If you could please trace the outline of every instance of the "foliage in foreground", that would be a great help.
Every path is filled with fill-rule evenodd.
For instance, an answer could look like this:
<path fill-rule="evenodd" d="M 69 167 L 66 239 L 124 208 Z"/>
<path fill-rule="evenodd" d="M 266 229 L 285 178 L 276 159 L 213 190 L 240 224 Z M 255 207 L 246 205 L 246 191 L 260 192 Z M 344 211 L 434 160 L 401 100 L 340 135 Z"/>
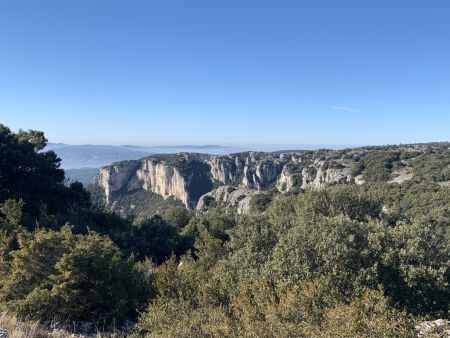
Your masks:
<path fill-rule="evenodd" d="M 190 225 L 197 224 L 195 260 L 188 254 L 181 259 L 181 266 L 174 257 L 156 270 L 156 288 L 158 295 L 141 317 L 138 326 L 138 333 L 152 337 L 240 337 L 412 337 L 414 333 L 412 324 L 414 317 L 427 315 L 444 316 L 448 314 L 450 294 L 450 243 L 447 225 L 431 220 L 417 220 L 392 219 L 392 215 L 382 213 L 382 200 L 356 187 L 343 186 L 317 192 L 312 191 L 300 196 L 278 197 L 265 212 L 237 218 L 234 227 L 225 226 L 222 232 L 215 227 L 204 226 L 217 223 L 217 217 L 224 217 L 220 212 L 204 215 Z"/>
<path fill-rule="evenodd" d="M 134 312 L 151 291 L 149 284 L 133 267 L 133 262 L 124 259 L 122 254 L 109 238 L 92 233 L 86 236 L 72 234 L 70 227 L 64 227 L 59 231 L 37 230 L 33 233 L 22 233 L 19 237 L 19 248 L 11 252 L 11 260 L 4 264 L 4 276 L 0 291 L 1 302 L 6 308 L 13 309 L 24 315 L 50 320 L 57 318 L 75 318 L 87 320 L 94 318 L 101 320 L 112 320 Z"/>

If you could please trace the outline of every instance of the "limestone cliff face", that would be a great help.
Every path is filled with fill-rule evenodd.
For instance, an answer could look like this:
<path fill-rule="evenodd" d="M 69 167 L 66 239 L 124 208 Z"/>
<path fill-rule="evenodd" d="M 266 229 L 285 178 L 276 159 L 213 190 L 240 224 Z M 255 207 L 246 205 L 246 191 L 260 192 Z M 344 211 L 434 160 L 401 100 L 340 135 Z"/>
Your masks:
<path fill-rule="evenodd" d="M 105 167 L 101 168 L 97 174 L 94 180 L 94 184 L 102 188 L 105 194 L 107 204 L 111 203 L 111 198 L 112 194 L 124 188 L 128 183 L 131 177 L 132 177 L 139 165 L 140 161 L 125 161 L 127 162 L 122 162 Z"/>
<path fill-rule="evenodd" d="M 230 184 L 235 181 L 237 176 L 242 169 L 242 165 L 238 158 L 234 159 L 230 157 L 220 156 L 214 156 L 207 162 L 210 166 L 210 171 L 213 179 L 222 183 L 223 184 Z"/>
<path fill-rule="evenodd" d="M 324 168 L 326 162 L 322 161 L 315 161 L 314 166 L 317 172 L 314 180 L 309 184 L 314 188 L 320 188 L 328 185 L 332 185 L 336 184 L 343 183 L 351 179 L 349 173 L 349 168 Z"/>
<path fill-rule="evenodd" d="M 283 163 L 276 160 L 273 161 L 266 160 L 257 162 L 256 166 L 253 167 L 248 165 L 244 167 L 244 176 L 241 184 L 247 188 L 261 190 L 270 185 L 276 181 L 277 177 L 281 172 L 283 167 Z"/>
<path fill-rule="evenodd" d="M 276 187 L 279 192 L 289 192 L 293 190 L 295 183 L 295 174 L 289 171 L 288 167 L 286 166 L 285 166 L 277 180 Z"/>
<path fill-rule="evenodd" d="M 218 156 L 213 156 L 206 161 L 210 166 L 211 175 L 214 180 L 225 185 L 236 185 L 251 189 L 263 190 L 275 182 L 283 167 L 285 161 L 279 159 L 270 154 L 265 154 L 249 152 L 243 156 Z"/>
<path fill-rule="evenodd" d="M 170 196 L 179 199 L 186 207 L 190 209 L 194 208 L 200 196 L 213 189 L 212 183 L 208 175 L 209 166 L 197 160 L 192 160 L 186 157 L 180 159 L 174 164 L 169 164 L 165 161 L 158 158 L 149 157 L 139 161 L 130 161 L 112 165 L 100 169 L 95 180 L 95 184 L 103 189 L 106 199 L 107 204 L 111 205 L 116 194 L 123 192 L 129 192 L 137 189 L 141 189 L 158 194 L 165 198 Z"/>
<path fill-rule="evenodd" d="M 249 152 L 223 156 L 213 155 L 182 153 L 170 155 L 154 155 L 138 161 L 128 161 L 115 164 L 102 168 L 97 175 L 94 183 L 104 191 L 107 204 L 111 206 L 119 194 L 141 189 L 158 194 L 165 198 L 173 197 L 181 201 L 187 208 L 203 210 L 206 202 L 212 199 L 228 205 L 238 207 L 240 211 L 245 212 L 248 208 L 250 198 L 259 191 L 275 188 L 280 192 L 298 192 L 310 188 L 320 188 L 330 185 L 351 181 L 349 165 L 343 160 L 335 161 L 322 156 L 319 158 L 314 152 L 299 152 L 267 153 Z M 329 167 L 330 162 L 334 165 Z"/>
<path fill-rule="evenodd" d="M 182 175 L 176 167 L 170 166 L 162 162 L 158 162 L 152 159 L 146 159 L 148 160 L 143 160 L 139 168 L 137 169 L 132 181 L 131 189 L 136 188 L 141 188 L 147 191 L 150 191 L 160 195 L 165 198 L 173 196 L 181 200 L 188 208 L 190 205 L 189 195 L 187 189 L 187 179 Z"/>
<path fill-rule="evenodd" d="M 352 178 L 350 174 L 350 170 L 348 167 L 338 168 L 325 168 L 326 166 L 324 161 L 316 161 L 304 167 L 297 167 L 296 170 L 292 170 L 287 166 L 284 167 L 281 173 L 278 177 L 276 185 L 279 192 L 290 192 L 296 187 L 297 187 L 303 190 L 310 188 L 317 189 L 332 185 L 339 184 L 346 182 L 350 182 Z M 302 168 L 300 172 L 298 168 Z"/>

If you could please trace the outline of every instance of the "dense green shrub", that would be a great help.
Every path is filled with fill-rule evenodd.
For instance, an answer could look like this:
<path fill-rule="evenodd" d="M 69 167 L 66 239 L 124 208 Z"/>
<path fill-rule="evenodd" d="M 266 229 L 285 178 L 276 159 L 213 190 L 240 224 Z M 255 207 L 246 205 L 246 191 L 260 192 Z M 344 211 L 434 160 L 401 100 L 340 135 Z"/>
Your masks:
<path fill-rule="evenodd" d="M 389 192 L 390 186 L 382 186 L 380 192 L 355 186 L 341 186 L 319 191 L 310 191 L 298 196 L 277 196 L 264 214 L 258 213 L 239 217 L 234 225 L 227 227 L 223 213 L 218 210 L 207 216 L 203 215 L 191 221 L 196 231 L 195 259 L 182 260 L 182 266 L 172 262 L 170 279 L 162 266 L 157 274 L 166 276 L 163 290 L 142 315 L 138 325 L 140 332 L 150 337 L 169 336 L 290 337 L 294 336 L 315 337 L 414 337 L 412 315 L 441 316 L 446 314 L 449 306 L 450 244 L 446 223 L 414 220 L 382 212 L 383 196 Z"/>
<path fill-rule="evenodd" d="M 176 229 L 179 230 L 183 229 L 189 222 L 191 218 L 191 215 L 188 210 L 187 210 L 183 207 L 172 207 L 162 212 L 162 217 L 164 221 L 168 224 L 169 224 Z"/>
<path fill-rule="evenodd" d="M 250 211 L 253 212 L 264 212 L 272 200 L 272 196 L 267 193 L 263 193 L 265 194 L 258 194 L 252 197 L 250 201 Z"/>
<path fill-rule="evenodd" d="M 421 181 L 425 180 L 429 180 L 435 182 L 450 181 L 450 148 L 443 146 L 436 149 L 432 149 L 432 150 L 426 153 L 415 156 L 411 161 L 412 166 L 414 174 L 414 178 Z"/>
<path fill-rule="evenodd" d="M 158 215 L 155 215 L 147 220 L 133 225 L 130 230 L 129 234 L 129 238 L 126 242 L 128 245 L 122 249 L 131 253 L 139 259 L 149 258 L 158 263 L 162 262 L 174 253 L 179 254 L 178 250 L 181 248 L 181 238 L 176 228 L 165 222 L 162 217 Z"/>
<path fill-rule="evenodd" d="M 151 295 L 150 281 L 146 281 L 133 271 L 133 262 L 124 258 L 119 249 L 107 238 L 94 233 L 86 235 L 74 235 L 67 225 L 59 231 L 37 230 L 33 233 L 24 232 L 19 235 L 19 248 L 10 252 L 10 256 L 0 284 L 0 297 L 3 308 L 23 315 L 50 320 L 57 318 L 67 318 L 90 320 L 121 320 L 126 315 L 132 315 Z"/>
<path fill-rule="evenodd" d="M 447 225 L 416 220 L 412 223 L 408 222 L 398 222 L 395 227 L 389 228 L 387 234 L 387 242 L 381 259 L 383 270 L 380 274 L 387 293 L 394 301 L 411 312 L 419 314 L 438 313 L 445 316 L 449 309 L 450 301 L 450 230 Z"/>

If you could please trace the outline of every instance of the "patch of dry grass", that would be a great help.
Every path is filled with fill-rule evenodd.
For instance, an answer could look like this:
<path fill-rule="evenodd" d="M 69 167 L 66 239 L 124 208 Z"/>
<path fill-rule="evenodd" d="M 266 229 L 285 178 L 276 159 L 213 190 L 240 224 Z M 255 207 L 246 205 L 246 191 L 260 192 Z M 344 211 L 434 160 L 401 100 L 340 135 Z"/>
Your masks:
<path fill-rule="evenodd" d="M 7 312 L 0 312 L 0 327 L 7 332 L 9 338 L 34 338 L 47 337 L 48 335 L 46 330 L 36 321 L 23 320 L 15 315 Z"/>
<path fill-rule="evenodd" d="M 99 330 L 95 333 L 88 334 L 74 333 L 74 331 L 69 324 L 63 325 L 59 328 L 50 328 L 38 322 L 40 321 L 28 320 L 9 312 L 0 312 L 0 329 L 5 330 L 9 338 L 42 338 L 46 337 L 59 338 L 78 338 L 82 337 L 103 338 L 118 338 L 127 336 L 126 333 L 116 330 L 111 330 L 107 332 L 99 331 Z"/>

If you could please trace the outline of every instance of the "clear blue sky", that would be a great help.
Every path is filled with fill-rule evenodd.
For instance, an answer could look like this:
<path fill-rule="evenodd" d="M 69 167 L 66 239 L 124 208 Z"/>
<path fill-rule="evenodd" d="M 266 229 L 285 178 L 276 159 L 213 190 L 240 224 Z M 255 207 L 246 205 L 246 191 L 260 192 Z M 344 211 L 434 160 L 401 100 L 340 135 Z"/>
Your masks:
<path fill-rule="evenodd" d="M 15 130 L 19 128 L 44 130 L 52 142 L 108 144 L 229 144 L 250 143 L 295 144 L 378 144 L 450 140 L 450 0 L 353 0 L 267 1 L 125 0 L 121 1 L 107 0 L 2 0 L 0 4 L 0 121 Z"/>

